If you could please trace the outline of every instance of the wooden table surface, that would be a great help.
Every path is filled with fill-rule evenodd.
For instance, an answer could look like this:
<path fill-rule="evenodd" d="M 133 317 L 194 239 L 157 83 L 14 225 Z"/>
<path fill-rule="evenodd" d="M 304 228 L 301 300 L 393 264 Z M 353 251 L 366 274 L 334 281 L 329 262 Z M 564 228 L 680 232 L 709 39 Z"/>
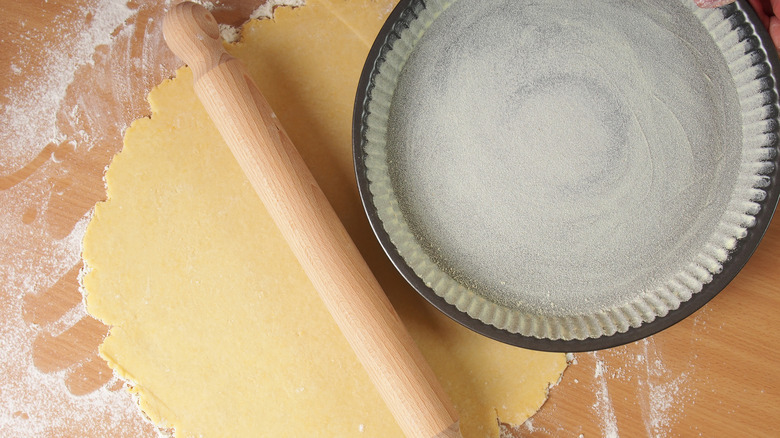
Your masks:
<path fill-rule="evenodd" d="M 77 280 L 80 264 L 80 241 L 90 208 L 105 196 L 102 175 L 112 156 L 120 149 L 123 130 L 134 119 L 150 113 L 144 98 L 151 87 L 170 75 L 178 64 L 161 39 L 163 5 L 150 0 L 72 0 L 0 1 L 0 87 L 3 112 L 0 133 L 0 322 L 0 436 L 155 436 L 151 428 L 135 410 L 132 400 L 96 353 L 107 328 L 84 313 Z M 777 376 L 780 336 L 776 319 L 780 310 L 780 225 L 775 221 L 754 256 L 733 282 L 711 302 L 688 319 L 651 338 L 610 350 L 577 354 L 559 385 L 551 390 L 549 400 L 531 420 L 507 433 L 516 436 L 623 436 L 627 437 L 724 436 L 780 436 L 780 380 Z M 260 2 L 246 0 L 217 13 L 219 21 L 234 23 Z"/>

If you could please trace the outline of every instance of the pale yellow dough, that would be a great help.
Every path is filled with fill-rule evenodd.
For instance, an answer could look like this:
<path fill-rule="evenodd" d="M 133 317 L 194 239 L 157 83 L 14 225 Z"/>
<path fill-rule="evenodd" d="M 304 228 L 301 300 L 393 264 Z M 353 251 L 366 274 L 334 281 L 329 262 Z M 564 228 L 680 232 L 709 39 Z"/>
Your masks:
<path fill-rule="evenodd" d="M 401 437 L 400 431 L 193 93 L 191 71 L 182 67 L 175 79 L 164 82 L 149 95 L 153 117 L 137 120 L 126 132 L 124 148 L 107 171 L 108 201 L 97 206 L 84 241 L 84 257 L 91 270 L 84 278 L 88 311 L 113 327 L 100 352 L 119 375 L 134 383 L 143 411 L 159 426 L 176 429 L 178 437 Z M 353 96 L 367 49 L 394 2 L 390 0 L 357 2 L 309 0 L 304 8 L 278 10 L 274 21 L 252 22 L 243 29 L 243 41 L 227 49 L 245 62 L 339 214 L 456 405 L 465 438 L 498 437 L 497 415 L 504 422 L 520 424 L 545 401 L 547 387 L 558 380 L 566 365 L 564 355 L 533 352 L 500 344 L 464 329 L 425 303 L 396 273 L 379 248 L 365 220 L 353 177 L 350 131 Z"/>

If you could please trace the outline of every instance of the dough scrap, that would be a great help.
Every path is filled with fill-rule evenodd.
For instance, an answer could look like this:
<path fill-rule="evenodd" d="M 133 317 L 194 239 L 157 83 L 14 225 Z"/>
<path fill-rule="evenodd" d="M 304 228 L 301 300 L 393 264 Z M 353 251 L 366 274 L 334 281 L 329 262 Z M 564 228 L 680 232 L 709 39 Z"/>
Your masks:
<path fill-rule="evenodd" d="M 148 95 L 153 117 L 136 120 L 126 132 L 123 150 L 114 159 L 106 175 L 108 200 L 98 205 L 85 235 L 83 256 L 90 270 L 83 279 L 89 313 L 113 327 L 99 351 L 117 374 L 133 383 L 142 410 L 160 427 L 176 429 L 177 436 L 339 436 L 401 437 L 400 431 L 214 127 L 193 92 L 191 71 L 184 67 Z M 358 197 L 351 160 L 351 114 L 355 88 L 369 45 L 395 1 L 349 2 L 334 0 L 308 0 L 306 7 L 277 9 L 275 19 L 245 24 L 241 42 L 225 48 L 244 61 L 383 286 L 455 404 L 465 438 L 499 436 L 497 420 L 518 425 L 535 412 L 545 400 L 548 387 L 559 379 L 566 365 L 564 355 L 523 350 L 495 342 L 463 328 L 424 302 L 397 274 L 372 236 Z"/>

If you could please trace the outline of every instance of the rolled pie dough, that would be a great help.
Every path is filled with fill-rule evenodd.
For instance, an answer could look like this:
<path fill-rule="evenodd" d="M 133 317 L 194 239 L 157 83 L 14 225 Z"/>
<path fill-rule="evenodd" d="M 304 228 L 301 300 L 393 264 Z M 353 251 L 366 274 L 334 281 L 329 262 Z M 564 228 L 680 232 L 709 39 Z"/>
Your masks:
<path fill-rule="evenodd" d="M 108 200 L 97 206 L 84 241 L 84 258 L 90 270 L 83 279 L 89 312 L 112 327 L 100 351 L 116 373 L 130 382 L 142 409 L 159 427 L 175 429 L 178 436 L 287 437 L 401 437 L 401 432 L 193 93 L 191 70 L 183 68 L 148 95 L 153 116 L 135 121 L 126 133 L 124 148 L 114 159 L 106 175 Z M 528 351 L 500 344 L 464 329 L 428 305 L 403 281 L 383 255 L 369 229 L 359 201 L 351 161 L 351 113 L 355 89 L 368 48 L 395 1 L 349 2 L 334 0 L 309 0 L 304 8 L 277 10 L 275 19 L 246 24 L 241 43 L 225 46 L 233 55 L 244 61 L 362 252 L 456 406 L 465 438 L 499 436 L 498 420 L 519 425 L 543 404 L 549 385 L 558 380 L 566 365 L 564 355 Z"/>

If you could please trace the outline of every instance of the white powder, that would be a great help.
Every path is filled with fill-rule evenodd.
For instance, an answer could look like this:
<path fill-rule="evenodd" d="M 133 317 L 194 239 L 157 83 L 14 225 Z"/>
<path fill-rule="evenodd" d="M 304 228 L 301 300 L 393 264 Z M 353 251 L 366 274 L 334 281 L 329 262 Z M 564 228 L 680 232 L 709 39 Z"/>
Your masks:
<path fill-rule="evenodd" d="M 576 354 L 563 377 L 564 383 L 567 379 L 577 385 L 570 385 L 561 392 L 552 392 L 552 397 L 537 415 L 519 427 L 511 428 L 518 437 L 541 430 L 543 436 L 574 436 L 585 426 L 595 425 L 601 430 L 593 436 L 620 436 L 618 424 L 625 422 L 623 429 L 644 430 L 642 436 L 662 438 L 685 435 L 685 419 L 702 411 L 689 409 L 697 403 L 700 392 L 730 391 L 715 381 L 710 382 L 711 363 L 700 358 L 697 352 L 707 350 L 707 343 L 700 342 L 699 334 L 706 338 L 718 337 L 718 332 L 705 328 L 703 323 L 708 317 L 709 307 L 705 307 L 693 317 L 693 332 L 689 335 L 679 332 L 674 336 L 649 337 L 631 344 L 607 350 Z M 573 405 L 567 397 L 572 394 L 587 400 L 586 394 L 592 394 L 593 404 L 582 408 L 590 408 L 584 425 L 560 420 Z M 691 342 L 689 352 L 680 351 L 680 346 L 688 344 L 679 341 L 689 336 Z M 582 377 L 572 379 L 571 372 Z"/>
<path fill-rule="evenodd" d="M 427 254 L 453 278 L 492 301 L 531 312 L 563 315 L 597 312 L 658 286 L 688 264 L 702 247 L 727 205 L 740 160 L 739 104 L 725 62 L 702 25 L 679 1 L 589 2 L 586 8 L 576 2 L 545 0 L 532 2 L 457 0 L 425 32 L 401 73 L 389 116 L 388 162 L 402 213 Z"/>
<path fill-rule="evenodd" d="M 137 437 L 154 435 L 153 428 L 145 421 L 135 402 L 116 377 L 85 395 L 74 395 L 66 385 L 84 361 L 75 361 L 59 371 L 42 372 L 35 364 L 36 340 L 45 337 L 55 339 L 88 316 L 80 302 L 54 319 L 34 324 L 24 319 L 25 299 L 43 294 L 80 263 L 81 243 L 89 216 L 87 203 L 103 198 L 102 172 L 122 143 L 122 133 L 132 120 L 149 114 L 146 94 L 181 64 L 165 46 L 161 30 L 163 13 L 174 2 L 90 0 L 64 8 L 43 6 L 42 15 L 52 21 L 39 20 L 56 39 L 41 41 L 41 30 L 22 22 L 2 43 L 15 45 L 19 50 L 8 50 L 10 63 L 6 68 L 16 86 L 2 89 L 0 128 L 0 303 L 0 437 L 104 436 Z M 72 143 L 69 154 L 54 156 L 61 148 L 48 143 Z M 4 177 L 25 168 L 22 182 Z M 213 3 L 204 1 L 204 6 L 214 10 Z M 64 13 L 55 16 L 51 9 Z"/>
<path fill-rule="evenodd" d="M 594 351 L 593 356 L 597 358 L 596 362 L 595 366 L 594 375 L 597 386 L 595 390 L 596 401 L 592 408 L 594 412 L 601 421 L 602 436 L 606 438 L 615 438 L 619 437 L 617 420 L 610 396 L 607 381 L 605 374 L 607 370 L 606 366 L 602 360 L 598 359 L 597 355 Z"/>
<path fill-rule="evenodd" d="M 28 239 L 45 239 L 45 230 L 39 228 L 26 233 L 15 231 L 12 226 L 18 219 L 17 215 L 24 205 L 7 205 L 2 202 L 11 191 L 23 191 L 34 196 L 39 182 L 32 178 L 27 187 L 19 186 L 1 193 L 0 205 L 11 208 L 0 208 L 0 223 L 6 224 L 0 230 L 0 245 L 4 248 L 0 257 L 0 303 L 3 313 L 0 324 L 0 396 L 3 402 L 0 411 L 0 436 L 36 437 L 61 436 L 67 430 L 74 436 L 144 436 L 144 428 L 135 404 L 123 390 L 112 390 L 115 380 L 91 393 L 81 396 L 71 394 L 65 384 L 65 379 L 73 367 L 50 373 L 40 372 L 33 362 L 33 340 L 44 334 L 55 336 L 86 316 L 85 308 L 80 304 L 69 311 L 59 320 L 39 326 L 23 321 L 23 297 L 33 291 L 44 291 L 79 261 L 81 241 L 88 218 L 82 218 L 67 238 L 50 242 L 45 257 L 27 246 Z M 123 430 L 117 434 L 116 426 L 122 424 Z M 8 249 L 16 251 L 13 255 Z"/>
<path fill-rule="evenodd" d="M 250 15 L 249 19 L 258 19 L 273 18 L 273 12 L 276 7 L 282 6 L 299 7 L 305 4 L 305 0 L 267 0 L 253 11 Z M 227 24 L 220 24 L 219 27 L 222 39 L 229 43 L 233 43 L 238 41 L 241 33 L 240 28 Z"/>
<path fill-rule="evenodd" d="M 87 317 L 83 304 L 76 302 L 55 320 L 44 319 L 31 324 L 24 313 L 35 310 L 24 300 L 44 293 L 80 263 L 81 244 L 89 215 L 81 205 L 91 199 L 93 190 L 102 188 L 98 174 L 121 144 L 121 132 L 129 121 L 121 108 L 135 109 L 129 90 L 143 88 L 138 82 L 139 70 L 163 72 L 166 62 L 160 62 L 161 33 L 135 35 L 135 28 L 155 30 L 148 5 L 107 0 L 92 0 L 63 8 L 43 6 L 38 26 L 46 26 L 46 32 L 23 23 L 3 42 L 19 50 L 9 50 L 13 86 L 3 89 L 0 125 L 0 295 L 0 437 L 102 436 L 129 437 L 148 436 L 151 429 L 117 378 L 83 395 L 73 395 L 67 384 L 78 384 L 78 368 L 91 360 L 99 360 L 95 353 L 55 370 L 40 371 L 34 360 L 37 339 L 55 339 Z M 78 145 L 67 154 L 58 154 L 66 149 L 48 144 L 67 140 Z M 22 182 L 5 177 L 25 168 Z M 136 97 L 148 112 L 143 92 Z M 95 177 L 91 179 L 84 168 L 94 168 Z M 81 166 L 79 176 L 72 175 L 75 166 Z M 130 50 L 131 42 L 137 43 L 138 51 Z M 63 354 L 72 354 L 65 344 Z M 40 40 L 44 34 L 53 40 Z M 86 384 L 78 391 L 89 391 Z M 52 8 L 63 14 L 54 16 Z"/>
<path fill-rule="evenodd" d="M 621 382 L 623 386 L 628 385 L 635 388 L 637 399 L 637 410 L 621 411 L 622 415 L 639 415 L 648 437 L 662 438 L 673 435 L 674 426 L 686 415 L 686 408 L 695 404 L 698 392 L 694 377 L 697 371 L 697 356 L 692 352 L 687 361 L 675 361 L 674 367 L 667 364 L 662 355 L 662 348 L 657 347 L 654 338 L 650 337 L 629 346 L 603 352 L 592 352 L 588 354 L 594 362 L 594 377 L 591 389 L 597 398 L 592 410 L 599 423 L 604 436 L 617 436 L 617 418 L 609 389 L 610 382 Z M 642 352 L 638 354 L 627 354 L 630 359 L 626 360 L 626 353 L 633 351 Z M 612 365 L 608 366 L 606 362 L 623 364 L 618 366 Z"/>
<path fill-rule="evenodd" d="M 219 28 L 221 37 L 224 41 L 229 42 L 235 42 L 239 40 L 240 34 L 240 29 L 236 27 L 226 24 L 219 24 Z"/>
<path fill-rule="evenodd" d="M 696 391 L 691 388 L 691 374 L 696 370 L 693 360 L 681 371 L 672 371 L 665 365 L 659 351 L 655 346 L 655 342 L 651 337 L 640 342 L 644 353 L 641 359 L 637 363 L 638 384 L 642 387 L 642 396 L 640 400 L 643 420 L 648 435 L 659 438 L 667 437 L 671 427 L 685 415 L 685 407 L 695 404 Z"/>
<path fill-rule="evenodd" d="M 122 1 L 101 0 L 93 7 L 81 11 L 84 17 L 90 16 L 83 27 L 58 22 L 61 17 L 55 18 L 52 24 L 62 36 L 46 50 L 47 61 L 43 68 L 43 74 L 34 77 L 30 76 L 21 88 L 4 90 L 3 98 L 7 103 L 0 106 L 0 143 L 3 147 L 0 157 L 0 169 L 15 169 L 28 162 L 45 146 L 51 142 L 59 143 L 65 139 L 57 127 L 57 118 L 68 88 L 72 83 L 77 70 L 84 65 L 92 63 L 92 57 L 97 46 L 110 43 L 112 39 L 112 32 L 125 22 L 133 13 Z M 11 58 L 13 73 L 19 75 L 26 69 L 29 60 L 27 51 L 21 51 Z M 30 29 L 21 34 L 18 39 L 35 42 L 38 30 Z"/>
<path fill-rule="evenodd" d="M 299 7 L 305 5 L 305 0 L 268 0 L 262 4 L 255 9 L 250 15 L 250 19 L 273 18 L 273 12 L 276 7 L 282 6 Z"/>

